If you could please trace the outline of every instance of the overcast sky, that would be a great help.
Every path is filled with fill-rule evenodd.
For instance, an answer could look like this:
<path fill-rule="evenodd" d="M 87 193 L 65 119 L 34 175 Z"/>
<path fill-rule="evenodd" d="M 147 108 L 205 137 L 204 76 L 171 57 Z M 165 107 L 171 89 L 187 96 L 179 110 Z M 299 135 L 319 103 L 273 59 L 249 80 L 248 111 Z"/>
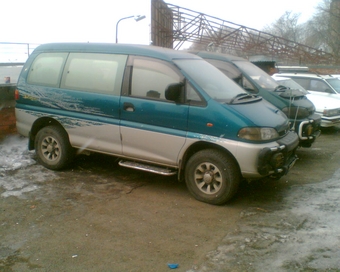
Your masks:
<path fill-rule="evenodd" d="M 41 43 L 52 42 L 115 42 L 116 34 L 116 25 L 119 19 L 133 15 L 146 15 L 147 19 L 137 22 L 132 19 L 123 20 L 119 23 L 118 40 L 123 43 L 142 43 L 146 44 L 150 42 L 149 32 L 150 16 L 150 0 L 98 0 L 94 1 L 66 0 L 51 1 L 41 0 L 3 0 L 1 6 L 0 24 L 1 28 L 0 41 L 7 42 Z M 286 0 L 282 1 L 266 0 L 239 0 L 235 1 L 227 0 L 167 0 L 166 2 L 239 24 L 260 30 L 265 26 L 272 23 L 287 11 L 292 11 L 296 13 L 301 13 L 300 22 L 306 21 L 312 16 L 318 3 L 323 0 Z"/>

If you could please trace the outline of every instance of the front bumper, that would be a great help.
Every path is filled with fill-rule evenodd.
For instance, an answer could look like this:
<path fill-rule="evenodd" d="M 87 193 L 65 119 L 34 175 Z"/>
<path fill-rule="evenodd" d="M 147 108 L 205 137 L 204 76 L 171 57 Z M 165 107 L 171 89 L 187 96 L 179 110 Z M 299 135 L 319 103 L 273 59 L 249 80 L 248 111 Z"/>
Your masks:
<path fill-rule="evenodd" d="M 323 115 L 320 117 L 322 118 L 321 123 L 321 127 L 330 127 L 338 125 L 340 122 L 340 116 L 337 116 L 327 117 Z"/>
<path fill-rule="evenodd" d="M 316 138 L 320 136 L 321 132 L 320 130 L 321 120 L 321 116 L 318 114 L 314 114 L 310 116 L 307 119 L 296 124 L 295 127 L 297 133 L 299 137 L 300 142 L 299 145 L 305 147 L 310 147 L 312 143 L 316 140 Z"/>
<path fill-rule="evenodd" d="M 269 175 L 276 178 L 280 178 L 281 176 L 286 175 L 289 171 L 294 165 L 297 159 L 295 152 L 299 144 L 299 139 L 298 135 L 294 132 L 290 131 L 286 136 L 277 141 L 279 145 L 275 147 L 267 147 L 261 150 L 259 156 L 257 169 L 260 174 L 264 176 L 268 176 Z"/>

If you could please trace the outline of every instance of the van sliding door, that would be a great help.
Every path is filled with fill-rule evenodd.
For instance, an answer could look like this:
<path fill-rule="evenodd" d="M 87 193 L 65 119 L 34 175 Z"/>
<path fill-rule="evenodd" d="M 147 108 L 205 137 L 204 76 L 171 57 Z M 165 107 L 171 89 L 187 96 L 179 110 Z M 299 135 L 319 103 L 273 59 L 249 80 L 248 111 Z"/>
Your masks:
<path fill-rule="evenodd" d="M 73 146 L 101 152 L 120 155 L 122 152 L 119 127 L 119 103 L 123 76 L 127 55 L 88 53 L 70 53 L 64 69 L 59 95 L 62 94 L 63 105 L 66 107 L 68 117 L 64 119 L 70 138 L 70 140 Z"/>

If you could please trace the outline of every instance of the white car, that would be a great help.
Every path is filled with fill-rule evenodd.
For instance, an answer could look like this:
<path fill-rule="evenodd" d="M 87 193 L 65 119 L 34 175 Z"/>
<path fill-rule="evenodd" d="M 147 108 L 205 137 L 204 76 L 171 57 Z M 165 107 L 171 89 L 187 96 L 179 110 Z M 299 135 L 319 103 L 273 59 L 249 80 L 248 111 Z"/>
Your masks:
<path fill-rule="evenodd" d="M 280 84 L 291 89 L 298 89 L 306 94 L 308 98 L 314 105 L 316 109 L 316 113 L 320 114 L 322 119 L 321 122 L 321 127 L 331 127 L 340 124 L 340 95 L 336 94 L 325 93 L 312 91 L 307 91 L 300 85 L 296 82 L 290 78 L 286 77 L 282 77 L 278 75 L 271 76 Z"/>
<path fill-rule="evenodd" d="M 291 78 L 308 91 L 326 94 L 331 94 L 340 97 L 340 78 L 335 75 L 322 75 L 311 73 L 279 73 L 273 75 L 275 76 Z"/>

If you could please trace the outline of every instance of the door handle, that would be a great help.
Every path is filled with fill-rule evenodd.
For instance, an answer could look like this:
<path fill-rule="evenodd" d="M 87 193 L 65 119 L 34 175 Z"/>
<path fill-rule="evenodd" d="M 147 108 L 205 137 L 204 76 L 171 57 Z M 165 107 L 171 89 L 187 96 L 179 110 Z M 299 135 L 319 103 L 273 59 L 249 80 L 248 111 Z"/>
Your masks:
<path fill-rule="evenodd" d="M 132 112 L 135 111 L 134 105 L 132 103 L 124 102 L 123 105 L 123 110 Z"/>

